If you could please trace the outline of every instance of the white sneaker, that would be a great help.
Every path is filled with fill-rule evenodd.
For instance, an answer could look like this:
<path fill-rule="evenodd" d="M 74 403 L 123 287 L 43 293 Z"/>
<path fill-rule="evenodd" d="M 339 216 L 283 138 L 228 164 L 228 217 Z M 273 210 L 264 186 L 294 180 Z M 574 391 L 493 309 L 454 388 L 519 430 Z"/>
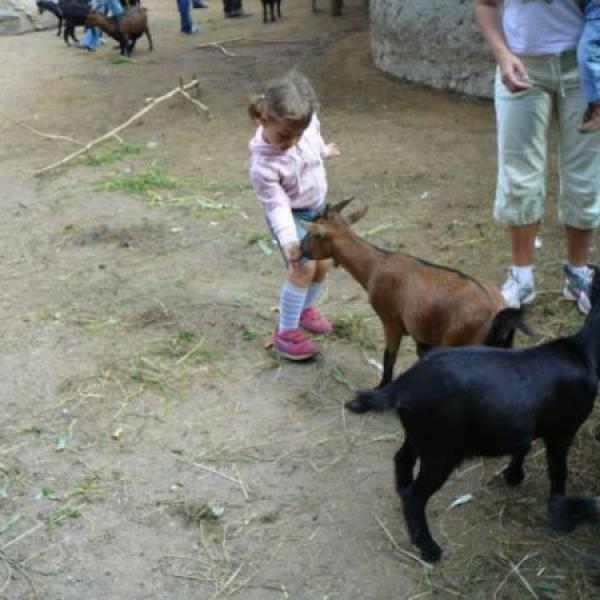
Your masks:
<path fill-rule="evenodd" d="M 566 276 L 563 294 L 566 299 L 576 302 L 578 308 L 582 314 L 587 315 L 591 309 L 590 294 L 591 286 L 594 275 L 593 270 L 586 266 L 583 277 L 574 272 L 566 263 L 563 267 L 563 269 Z"/>
<path fill-rule="evenodd" d="M 521 283 L 517 278 L 516 273 L 512 267 L 507 268 L 507 278 L 501 289 L 501 293 L 505 300 L 508 307 L 513 308 L 520 308 L 521 304 L 528 304 L 532 303 L 536 296 L 533 282 L 529 283 Z"/>

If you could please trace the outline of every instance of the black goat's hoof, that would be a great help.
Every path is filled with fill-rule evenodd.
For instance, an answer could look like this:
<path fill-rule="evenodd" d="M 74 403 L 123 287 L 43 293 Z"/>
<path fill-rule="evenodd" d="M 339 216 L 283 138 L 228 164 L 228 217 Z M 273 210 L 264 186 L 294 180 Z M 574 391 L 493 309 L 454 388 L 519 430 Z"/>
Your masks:
<path fill-rule="evenodd" d="M 362 414 L 370 411 L 371 410 L 367 403 L 366 403 L 359 398 L 354 399 L 345 403 L 345 407 L 352 412 L 358 414 Z"/>
<path fill-rule="evenodd" d="M 422 557 L 426 562 L 433 563 L 437 562 L 441 559 L 442 553 L 442 549 L 433 540 L 429 543 L 424 545 L 420 548 Z"/>
<path fill-rule="evenodd" d="M 523 480 L 525 476 L 524 470 L 521 468 L 516 468 L 512 469 L 509 467 L 504 471 L 503 475 L 506 482 L 510 487 L 515 487 L 519 485 Z"/>
<path fill-rule="evenodd" d="M 568 498 L 564 496 L 556 496 L 550 499 L 548 510 L 553 528 L 557 531 L 563 533 L 568 533 L 572 531 L 579 525 L 585 523 L 598 523 L 600 519 L 597 506 L 594 500 L 583 498 Z"/>

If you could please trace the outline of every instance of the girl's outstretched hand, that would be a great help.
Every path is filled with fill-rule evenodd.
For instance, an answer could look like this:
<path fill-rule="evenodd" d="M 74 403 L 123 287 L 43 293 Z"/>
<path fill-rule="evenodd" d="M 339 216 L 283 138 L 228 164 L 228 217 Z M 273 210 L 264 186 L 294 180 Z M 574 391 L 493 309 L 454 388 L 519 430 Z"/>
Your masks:
<path fill-rule="evenodd" d="M 324 151 L 324 157 L 327 158 L 335 157 L 340 156 L 341 153 L 339 149 L 335 143 L 328 143 L 330 144 L 325 144 Z"/>

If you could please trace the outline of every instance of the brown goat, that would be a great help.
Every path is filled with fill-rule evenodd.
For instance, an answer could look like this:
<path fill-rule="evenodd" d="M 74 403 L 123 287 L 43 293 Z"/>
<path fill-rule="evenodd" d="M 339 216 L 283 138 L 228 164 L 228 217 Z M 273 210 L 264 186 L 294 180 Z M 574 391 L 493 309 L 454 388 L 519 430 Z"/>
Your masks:
<path fill-rule="evenodd" d="M 146 10 L 138 5 L 127 9 L 125 13 L 119 17 L 113 16 L 109 17 L 97 10 L 91 10 L 86 21 L 86 25 L 90 27 L 98 27 L 111 37 L 119 42 L 121 55 L 131 56 L 133 49 L 138 38 L 146 34 L 149 44 L 149 50 L 153 51 L 153 42 L 149 31 Z"/>
<path fill-rule="evenodd" d="M 515 328 L 531 333 L 523 322 L 521 310 L 508 308 L 498 288 L 491 282 L 474 278 L 454 269 L 434 264 L 400 252 L 390 252 L 378 248 L 356 235 L 349 226 L 363 217 L 368 207 L 356 209 L 343 218 L 339 212 L 351 201 L 347 200 L 329 208 L 315 222 L 302 222 L 309 233 L 302 241 L 303 255 L 310 259 L 321 260 L 329 258 L 349 272 L 368 293 L 370 303 L 382 322 L 386 341 L 380 387 L 390 382 L 393 377 L 393 370 L 402 336 L 410 335 L 416 343 L 419 356 L 435 346 L 485 345 L 501 347 L 512 347 Z"/>

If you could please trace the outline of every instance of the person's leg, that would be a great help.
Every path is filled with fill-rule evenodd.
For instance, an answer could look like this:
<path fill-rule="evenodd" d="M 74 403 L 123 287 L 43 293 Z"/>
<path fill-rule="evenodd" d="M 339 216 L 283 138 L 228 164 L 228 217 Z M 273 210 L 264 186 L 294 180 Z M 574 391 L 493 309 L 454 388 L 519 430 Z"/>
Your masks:
<path fill-rule="evenodd" d="M 177 0 L 178 7 L 180 14 L 180 31 L 184 33 L 193 33 L 197 31 L 197 27 L 193 21 L 191 17 L 190 6 L 190 0 Z"/>
<path fill-rule="evenodd" d="M 564 293 L 565 297 L 576 302 L 580 310 L 586 314 L 589 310 L 589 288 L 592 277 L 591 272 L 586 266 L 592 241 L 593 231 L 600 223 L 600 134 L 583 136 L 576 130 L 586 103 L 581 91 L 575 53 L 566 53 L 561 60 L 562 86 L 564 93 L 558 100 L 559 138 L 559 171 L 560 181 L 559 204 L 559 219 L 565 225 L 566 236 L 567 264 L 565 268 L 566 279 Z"/>
<path fill-rule="evenodd" d="M 508 270 L 508 277 L 501 291 L 508 305 L 518 307 L 522 303 L 530 303 L 535 297 L 533 275 L 534 245 L 543 211 L 546 188 L 545 180 L 546 172 L 548 133 L 551 119 L 552 99 L 543 84 L 544 64 L 542 59 L 527 65 L 533 85 L 531 90 L 513 94 L 505 87 L 497 73 L 495 87 L 495 103 L 497 124 L 498 170 L 494 215 L 497 220 L 508 225 L 513 265 Z"/>
<path fill-rule="evenodd" d="M 303 309 L 300 316 L 300 326 L 310 332 L 322 334 L 328 334 L 333 332 L 333 327 L 329 321 L 318 312 L 315 305 L 322 291 L 323 283 L 325 277 L 328 269 L 329 260 L 317 260 L 314 276 L 308 287 Z"/>

